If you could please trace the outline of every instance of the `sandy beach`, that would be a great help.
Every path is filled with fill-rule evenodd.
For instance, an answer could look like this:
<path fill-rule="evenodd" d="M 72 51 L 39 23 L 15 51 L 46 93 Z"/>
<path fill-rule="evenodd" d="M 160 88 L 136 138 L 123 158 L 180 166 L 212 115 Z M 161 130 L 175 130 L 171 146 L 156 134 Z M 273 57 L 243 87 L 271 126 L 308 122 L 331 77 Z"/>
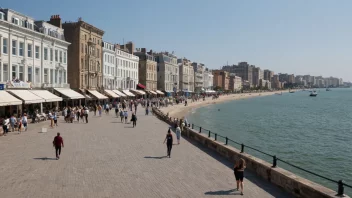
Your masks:
<path fill-rule="evenodd" d="M 184 106 L 184 104 L 180 104 L 176 105 L 176 104 L 161 108 L 160 110 L 166 114 L 169 113 L 170 118 L 171 117 L 182 118 L 188 114 L 192 109 L 198 108 L 209 105 L 222 103 L 228 101 L 235 100 L 246 99 L 254 97 L 259 97 L 273 95 L 277 93 L 285 92 L 289 92 L 287 91 L 278 91 L 274 92 L 270 92 L 254 93 L 250 93 L 234 94 L 221 96 L 217 99 L 212 100 L 212 98 L 210 97 L 206 98 L 206 101 L 200 100 L 196 102 L 191 102 L 191 100 L 188 100 L 188 106 Z"/>

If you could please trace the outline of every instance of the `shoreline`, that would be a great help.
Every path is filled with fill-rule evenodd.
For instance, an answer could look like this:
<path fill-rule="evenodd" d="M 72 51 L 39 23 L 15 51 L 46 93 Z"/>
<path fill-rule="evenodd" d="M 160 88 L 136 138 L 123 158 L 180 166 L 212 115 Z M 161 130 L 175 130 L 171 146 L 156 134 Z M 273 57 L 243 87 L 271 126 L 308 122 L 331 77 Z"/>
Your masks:
<path fill-rule="evenodd" d="M 200 100 L 196 102 L 189 102 L 192 100 L 188 100 L 188 106 L 184 106 L 184 104 L 172 105 L 167 106 L 169 107 L 165 107 L 158 109 L 161 111 L 165 114 L 169 113 L 169 117 L 175 117 L 181 119 L 182 119 L 193 109 L 198 109 L 198 108 L 210 105 L 218 104 L 230 101 L 237 100 L 246 99 L 256 97 L 260 97 L 265 96 L 274 95 L 278 93 L 288 93 L 288 89 L 283 91 L 266 92 L 258 93 L 249 93 L 233 94 L 222 96 L 221 96 L 217 99 L 212 100 L 212 98 L 211 97 L 207 97 L 205 101 L 201 100 Z"/>

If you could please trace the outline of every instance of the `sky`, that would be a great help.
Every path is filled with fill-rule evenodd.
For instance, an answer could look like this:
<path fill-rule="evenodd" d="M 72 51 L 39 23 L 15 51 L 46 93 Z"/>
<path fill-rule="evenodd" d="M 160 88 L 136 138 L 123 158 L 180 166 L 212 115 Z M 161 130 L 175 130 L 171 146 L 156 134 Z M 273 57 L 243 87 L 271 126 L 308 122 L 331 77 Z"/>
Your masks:
<path fill-rule="evenodd" d="M 347 81 L 352 81 L 352 0 L 346 0 L 247 0 L 124 0 L 102 0 L 98 1 L 90 0 L 67 0 L 53 1 L 37 0 L 25 1 L 1 0 L 0 7 L 12 9 L 38 20 L 49 20 L 51 15 L 60 15 L 63 21 L 76 21 L 80 16 L 85 21 L 105 31 L 103 39 L 109 42 L 122 44 L 130 41 L 134 42 L 137 48 L 145 48 L 155 51 L 173 51 L 179 57 L 185 57 L 192 61 L 204 63 L 208 68 L 217 69 L 226 64 L 235 64 L 244 61 L 264 69 L 269 69 L 277 73 L 292 73 L 296 75 L 304 74 L 340 77 Z"/>

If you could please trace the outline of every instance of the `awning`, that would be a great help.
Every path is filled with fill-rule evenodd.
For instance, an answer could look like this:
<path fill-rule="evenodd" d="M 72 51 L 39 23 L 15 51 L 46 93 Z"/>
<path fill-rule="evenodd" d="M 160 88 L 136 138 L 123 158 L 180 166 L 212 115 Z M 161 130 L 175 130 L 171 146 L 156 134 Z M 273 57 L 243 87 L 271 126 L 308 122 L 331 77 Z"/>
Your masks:
<path fill-rule="evenodd" d="M 55 88 L 53 89 L 57 91 L 66 97 L 70 99 L 84 99 L 85 97 L 79 93 L 71 89 L 63 88 Z"/>
<path fill-rule="evenodd" d="M 138 85 L 137 83 L 137 86 L 143 89 L 147 89 L 145 88 L 147 87 L 139 83 Z"/>
<path fill-rule="evenodd" d="M 130 90 L 123 90 L 123 91 L 126 95 L 134 97 L 135 95 L 130 92 L 128 91 Z"/>
<path fill-rule="evenodd" d="M 148 91 L 151 93 L 157 95 L 157 93 L 153 91 Z"/>
<path fill-rule="evenodd" d="M 141 90 L 136 90 L 138 91 L 143 95 L 147 94 L 145 92 Z"/>
<path fill-rule="evenodd" d="M 15 96 L 19 98 L 26 104 L 41 103 L 46 101 L 42 98 L 38 96 L 27 90 L 8 90 L 8 92 Z"/>
<path fill-rule="evenodd" d="M 17 105 L 21 105 L 22 103 L 22 101 L 13 96 L 9 93 L 5 91 L 0 91 L 0 106 L 6 106 Z"/>
<path fill-rule="evenodd" d="M 109 98 L 105 96 L 98 92 L 99 91 L 93 90 L 87 90 L 91 95 L 95 97 L 95 98 L 100 100 L 101 99 L 107 99 Z"/>
<path fill-rule="evenodd" d="M 106 94 L 113 98 L 119 98 L 120 96 L 115 93 L 111 90 L 104 90 Z"/>
<path fill-rule="evenodd" d="M 145 95 L 145 92 L 144 92 L 140 90 L 131 89 L 130 91 L 134 92 L 136 94 L 141 95 Z"/>
<path fill-rule="evenodd" d="M 156 93 L 159 94 L 164 95 L 164 93 L 158 90 L 156 90 Z"/>
<path fill-rule="evenodd" d="M 126 97 L 128 96 L 118 90 L 112 90 L 113 92 L 122 97 Z"/>
<path fill-rule="evenodd" d="M 62 98 L 57 96 L 46 90 L 31 90 L 29 91 L 36 95 L 45 100 L 45 102 L 53 102 L 62 101 Z"/>

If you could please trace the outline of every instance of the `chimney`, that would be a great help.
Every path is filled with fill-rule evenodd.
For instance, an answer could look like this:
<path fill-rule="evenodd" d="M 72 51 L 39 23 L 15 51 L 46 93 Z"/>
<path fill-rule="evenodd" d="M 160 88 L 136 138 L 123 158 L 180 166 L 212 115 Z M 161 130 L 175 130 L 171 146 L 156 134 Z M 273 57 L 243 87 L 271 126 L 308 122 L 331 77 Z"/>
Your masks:
<path fill-rule="evenodd" d="M 134 52 L 135 48 L 133 43 L 132 42 L 128 42 L 125 46 L 125 48 L 127 48 L 130 54 L 134 54 Z"/>
<path fill-rule="evenodd" d="M 146 53 L 146 48 L 141 48 L 141 52 L 144 53 Z"/>
<path fill-rule="evenodd" d="M 52 15 L 49 22 L 47 22 L 57 27 L 62 28 L 62 22 L 60 16 L 61 15 Z"/>

